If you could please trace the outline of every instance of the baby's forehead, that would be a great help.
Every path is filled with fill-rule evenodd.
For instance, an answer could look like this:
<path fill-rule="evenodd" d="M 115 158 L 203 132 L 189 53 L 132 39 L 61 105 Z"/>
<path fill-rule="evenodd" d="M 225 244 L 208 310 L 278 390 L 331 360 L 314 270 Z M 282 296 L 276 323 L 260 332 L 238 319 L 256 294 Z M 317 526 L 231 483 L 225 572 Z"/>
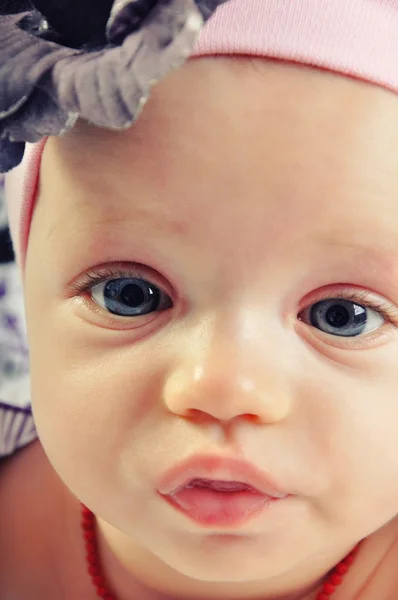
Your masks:
<path fill-rule="evenodd" d="M 291 221 L 300 223 L 301 230 L 318 236 L 329 230 L 329 237 L 349 236 L 352 241 L 363 236 L 398 233 L 398 173 L 397 169 L 398 129 L 390 126 L 398 116 L 398 101 L 395 95 L 375 86 L 300 66 L 290 66 L 263 60 L 200 59 L 191 62 L 155 88 L 153 96 L 135 125 L 127 131 L 117 132 L 96 128 L 82 121 L 70 134 L 48 141 L 43 157 L 41 195 L 53 198 L 56 191 L 60 201 L 54 202 L 60 224 L 67 213 L 69 222 L 109 225 L 144 222 L 149 230 L 174 225 L 174 231 L 205 230 L 211 226 L 231 230 L 231 235 L 242 235 L 245 226 L 254 232 L 264 220 L 272 220 L 278 233 Z M 292 240 L 300 233 L 292 230 Z"/>

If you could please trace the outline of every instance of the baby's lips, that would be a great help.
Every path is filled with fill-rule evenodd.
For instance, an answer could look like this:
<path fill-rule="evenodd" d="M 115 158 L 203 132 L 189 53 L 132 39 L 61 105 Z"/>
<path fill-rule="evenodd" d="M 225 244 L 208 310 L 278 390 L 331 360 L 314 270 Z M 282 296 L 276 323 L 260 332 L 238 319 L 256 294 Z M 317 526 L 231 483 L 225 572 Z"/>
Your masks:
<path fill-rule="evenodd" d="M 169 496 L 178 493 L 182 489 L 196 482 L 208 482 L 209 486 L 221 488 L 226 486 L 231 489 L 238 486 L 269 497 L 284 499 L 290 494 L 271 479 L 268 475 L 251 463 L 237 458 L 218 455 L 202 455 L 198 454 L 174 466 L 165 473 L 160 479 L 157 489 L 160 494 Z"/>

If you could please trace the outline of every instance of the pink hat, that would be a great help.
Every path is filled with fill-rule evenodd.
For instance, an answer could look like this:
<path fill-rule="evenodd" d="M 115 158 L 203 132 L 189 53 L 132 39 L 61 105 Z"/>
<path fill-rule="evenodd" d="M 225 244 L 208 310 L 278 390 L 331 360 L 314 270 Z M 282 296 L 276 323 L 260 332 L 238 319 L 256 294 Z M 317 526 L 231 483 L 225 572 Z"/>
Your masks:
<path fill-rule="evenodd" d="M 367 81 L 398 93 L 398 0 L 230 0 L 220 6 L 204 27 L 194 49 L 193 56 L 224 54 L 263 56 L 305 64 Z M 10 227 L 18 263 L 24 269 L 30 226 L 38 184 L 42 151 L 45 144 L 44 140 L 36 144 L 27 145 L 23 162 L 6 177 L 6 198 L 9 209 Z"/>

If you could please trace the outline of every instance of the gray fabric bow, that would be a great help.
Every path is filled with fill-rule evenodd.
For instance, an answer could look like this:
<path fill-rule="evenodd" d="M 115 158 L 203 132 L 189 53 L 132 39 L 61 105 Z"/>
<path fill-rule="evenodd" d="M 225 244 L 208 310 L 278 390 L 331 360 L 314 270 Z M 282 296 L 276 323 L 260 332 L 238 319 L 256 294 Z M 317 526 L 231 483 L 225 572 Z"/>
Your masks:
<path fill-rule="evenodd" d="M 188 58 L 203 24 L 225 0 L 0 0 L 0 172 L 6 172 L 20 163 L 23 157 L 25 142 L 36 142 L 45 137 L 60 135 L 70 129 L 79 117 L 104 128 L 127 129 L 138 117 L 149 96 L 151 87 Z"/>

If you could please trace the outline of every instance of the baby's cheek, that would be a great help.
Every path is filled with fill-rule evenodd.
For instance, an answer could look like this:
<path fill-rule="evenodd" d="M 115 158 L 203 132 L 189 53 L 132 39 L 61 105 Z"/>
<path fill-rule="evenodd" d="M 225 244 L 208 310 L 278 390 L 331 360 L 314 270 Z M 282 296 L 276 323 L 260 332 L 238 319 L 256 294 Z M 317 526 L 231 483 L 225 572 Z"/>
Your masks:
<path fill-rule="evenodd" d="M 93 326 L 88 336 L 85 323 L 78 324 L 64 317 L 62 309 L 47 313 L 47 318 L 40 323 L 36 319 L 31 329 L 32 373 L 32 396 L 34 415 L 39 436 L 46 452 L 55 469 L 66 484 L 78 497 L 83 498 L 90 492 L 107 487 L 107 493 L 121 491 L 123 487 L 123 458 L 131 447 L 140 443 L 143 433 L 151 429 L 156 437 L 156 424 L 161 419 L 160 412 L 162 358 L 155 360 L 153 351 L 146 352 L 134 344 L 118 344 L 114 342 L 119 333 L 98 331 L 97 343 L 93 343 Z M 131 473 L 135 473 L 134 453 L 129 452 Z"/>
<path fill-rule="evenodd" d="M 398 437 L 397 432 L 398 414 L 397 377 L 394 369 L 387 369 L 385 364 L 379 367 L 379 375 L 375 377 L 375 369 L 370 377 L 360 370 L 336 370 L 329 379 L 325 376 L 319 381 L 318 394 L 313 396 L 312 407 L 318 402 L 317 428 L 311 435 L 315 446 L 322 454 L 323 462 L 329 473 L 332 493 L 322 492 L 319 499 L 328 514 L 328 519 L 336 523 L 343 523 L 342 519 L 359 532 L 364 528 L 368 533 L 379 528 L 398 513 Z"/>

